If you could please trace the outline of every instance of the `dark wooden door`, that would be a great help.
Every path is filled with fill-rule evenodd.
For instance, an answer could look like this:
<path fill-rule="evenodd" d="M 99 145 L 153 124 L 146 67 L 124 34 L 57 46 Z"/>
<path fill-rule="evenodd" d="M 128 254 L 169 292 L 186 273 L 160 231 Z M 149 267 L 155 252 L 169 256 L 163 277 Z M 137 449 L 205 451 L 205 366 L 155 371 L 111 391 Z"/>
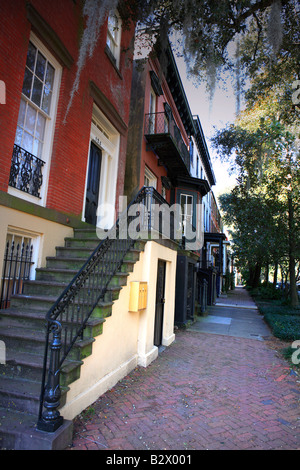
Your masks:
<path fill-rule="evenodd" d="M 194 266 L 192 263 L 188 263 L 188 267 L 187 292 L 187 304 L 186 308 L 187 312 L 187 318 L 193 318 L 194 295 Z"/>
<path fill-rule="evenodd" d="M 91 143 L 90 153 L 88 174 L 86 194 L 85 219 L 85 221 L 93 225 L 96 225 L 97 219 L 97 212 L 99 193 L 100 178 L 101 166 L 102 153 L 100 148 L 98 148 L 95 144 Z"/>
<path fill-rule="evenodd" d="M 163 321 L 164 312 L 165 296 L 165 280 L 166 262 L 162 261 L 163 260 L 158 260 L 157 278 L 156 299 L 155 319 L 154 332 L 154 346 L 160 346 L 162 341 Z"/>

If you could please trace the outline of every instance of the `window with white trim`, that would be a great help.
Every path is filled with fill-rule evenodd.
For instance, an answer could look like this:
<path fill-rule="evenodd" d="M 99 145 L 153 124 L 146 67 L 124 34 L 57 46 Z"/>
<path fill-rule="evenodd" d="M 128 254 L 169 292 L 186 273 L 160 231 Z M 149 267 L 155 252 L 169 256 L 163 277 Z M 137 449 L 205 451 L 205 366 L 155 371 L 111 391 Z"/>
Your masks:
<path fill-rule="evenodd" d="M 26 280 L 33 279 L 35 278 L 35 270 L 37 263 L 39 240 L 39 236 L 34 233 L 28 232 L 24 230 L 11 227 L 8 227 L 3 264 L 2 267 L 2 275 L 0 283 L 0 308 L 9 308 L 11 295 L 23 293 L 23 285 Z"/>
<path fill-rule="evenodd" d="M 119 67 L 120 58 L 121 42 L 121 28 L 122 24 L 120 16 L 117 10 L 110 13 L 108 19 L 108 27 L 106 44 L 110 51 L 117 67 Z"/>
<path fill-rule="evenodd" d="M 157 187 L 157 178 L 151 171 L 147 166 L 145 166 L 144 181 L 144 186 L 149 187 L 153 187 L 155 190 Z"/>
<path fill-rule="evenodd" d="M 186 236 L 187 230 L 187 225 L 188 225 L 192 226 L 193 212 L 193 196 L 185 194 L 181 194 L 180 197 L 180 201 L 182 213 L 182 215 L 183 235 Z"/>
<path fill-rule="evenodd" d="M 51 152 L 59 84 L 61 72 L 61 67 L 41 42 L 31 33 L 27 56 L 17 126 L 10 179 L 10 186 L 21 190 L 28 195 L 38 197 L 42 200 L 45 193 L 45 187 L 47 179 Z M 22 179 L 26 167 L 26 180 Z"/>

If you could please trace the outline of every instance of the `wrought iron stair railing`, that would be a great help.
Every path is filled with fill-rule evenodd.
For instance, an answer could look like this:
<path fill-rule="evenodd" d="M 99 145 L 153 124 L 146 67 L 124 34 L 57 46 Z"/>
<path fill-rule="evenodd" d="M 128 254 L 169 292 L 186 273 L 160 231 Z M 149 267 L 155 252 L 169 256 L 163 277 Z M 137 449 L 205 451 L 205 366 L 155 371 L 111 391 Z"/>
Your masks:
<path fill-rule="evenodd" d="M 47 326 L 39 414 L 37 428 L 47 432 L 53 432 L 61 426 L 63 420 L 58 409 L 60 402 L 60 371 L 65 360 L 78 339 L 82 338 L 83 332 L 90 317 L 97 304 L 103 300 L 112 277 L 119 271 L 125 256 L 138 239 L 147 239 L 147 231 L 153 228 L 153 223 L 151 207 L 157 205 L 168 204 L 153 188 L 143 187 L 111 230 L 107 233 L 107 237 L 101 241 L 85 263 L 48 312 L 46 316 Z M 138 236 L 129 235 L 130 224 L 134 221 Z M 132 205 L 137 204 L 136 208 L 132 212 Z"/>

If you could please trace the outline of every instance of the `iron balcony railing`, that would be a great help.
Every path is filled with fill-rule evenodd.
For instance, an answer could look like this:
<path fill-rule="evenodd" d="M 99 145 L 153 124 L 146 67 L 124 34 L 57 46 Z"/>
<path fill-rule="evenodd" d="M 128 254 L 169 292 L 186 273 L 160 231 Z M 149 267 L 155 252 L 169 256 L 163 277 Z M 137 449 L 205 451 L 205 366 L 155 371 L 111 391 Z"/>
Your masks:
<path fill-rule="evenodd" d="M 63 420 L 58 410 L 60 399 L 60 372 L 64 362 L 78 339 L 83 338 L 83 332 L 90 317 L 97 304 L 104 299 L 108 285 L 115 273 L 119 271 L 125 256 L 138 239 L 149 239 L 152 233 L 163 231 L 169 238 L 174 239 L 172 232 L 173 220 L 170 216 L 170 229 L 162 223 L 162 219 L 168 212 L 169 205 L 159 193 L 153 188 L 143 187 L 107 235 L 100 243 L 48 312 L 46 316 L 46 334 L 38 425 L 38 429 L 49 432 L 53 432 L 62 424 Z M 135 228 L 135 232 L 130 233 L 133 225 Z"/>
<path fill-rule="evenodd" d="M 185 164 L 188 171 L 190 167 L 190 156 L 189 151 L 183 139 L 180 131 L 172 115 L 165 112 L 161 112 L 159 113 L 153 113 L 145 115 L 145 127 L 144 131 L 146 136 L 157 135 L 161 135 L 165 134 L 166 138 L 170 137 L 175 145 L 179 154 L 181 158 Z"/>
<path fill-rule="evenodd" d="M 40 198 L 40 191 L 43 181 L 42 169 L 45 164 L 45 162 L 19 146 L 15 144 L 14 146 L 10 172 L 9 185 L 36 197 Z"/>

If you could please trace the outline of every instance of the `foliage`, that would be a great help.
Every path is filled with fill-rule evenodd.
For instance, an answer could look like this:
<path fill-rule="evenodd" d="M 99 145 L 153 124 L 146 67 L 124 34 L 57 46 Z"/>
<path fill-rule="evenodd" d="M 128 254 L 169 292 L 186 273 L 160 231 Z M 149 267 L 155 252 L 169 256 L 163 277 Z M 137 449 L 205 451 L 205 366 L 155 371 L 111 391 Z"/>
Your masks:
<path fill-rule="evenodd" d="M 271 76 L 280 69 L 280 77 L 287 73 L 289 76 L 298 74 L 299 55 L 295 46 L 299 45 L 299 8 L 296 0 L 207 0 L 83 0 L 83 13 L 85 25 L 81 40 L 77 62 L 77 71 L 66 115 L 68 114 L 73 98 L 78 89 L 81 72 L 87 58 L 92 56 L 98 39 L 100 30 L 106 19 L 109 11 L 114 11 L 117 5 L 122 15 L 123 27 L 127 27 L 132 22 L 138 25 L 149 37 L 153 37 L 162 44 L 166 43 L 166 38 L 172 38 L 173 49 L 179 54 L 184 56 L 188 72 L 197 84 L 207 79 L 208 89 L 213 93 L 216 81 L 221 79 L 223 70 L 236 70 L 237 66 L 251 77 L 257 76 L 259 89 L 260 76 L 256 71 L 267 64 L 272 66 Z M 277 63 L 277 57 L 284 54 L 284 60 Z M 273 63 L 269 61 L 271 53 Z"/>
<path fill-rule="evenodd" d="M 278 338 L 287 341 L 293 341 L 299 339 L 300 335 L 300 315 L 282 315 L 269 313 L 264 315 L 264 319 L 271 329 L 273 334 Z"/>
<path fill-rule="evenodd" d="M 231 46 L 235 39 L 243 42 L 241 66 L 250 70 L 251 62 L 256 58 L 258 49 L 260 53 L 260 61 L 271 52 L 274 59 L 280 51 L 285 53 L 289 56 L 295 56 L 295 48 L 292 44 L 299 39 L 298 3 L 294 0 L 240 0 L 236 1 L 228 0 L 217 1 L 213 0 L 150 0 L 137 0 L 138 17 L 146 30 L 155 33 L 159 38 L 165 34 L 170 36 L 172 32 L 178 33 L 174 36 L 184 56 L 190 73 L 198 82 L 208 75 L 211 82 L 214 76 L 220 78 L 220 70 L 229 69 L 234 69 L 236 65 L 235 48 Z"/>
<path fill-rule="evenodd" d="M 287 259 L 291 285 L 291 299 L 295 306 L 298 302 L 295 286 L 295 268 L 297 260 L 300 261 L 300 215 L 299 199 L 300 183 L 300 169 L 297 127 L 299 115 L 291 116 L 289 121 L 285 122 L 286 111 L 281 119 L 278 106 L 278 87 L 273 83 L 269 83 L 270 89 L 269 95 L 260 96 L 255 103 L 252 98 L 248 101 L 245 110 L 240 114 L 235 123 L 216 133 L 213 142 L 222 158 L 231 159 L 231 164 L 238 173 L 237 185 L 230 195 L 223 195 L 220 199 L 221 207 L 225 214 L 225 220 L 232 225 L 236 259 L 239 267 L 243 269 L 249 283 L 253 286 L 253 278 L 251 281 L 251 270 L 256 269 L 256 277 L 255 284 L 258 285 L 259 267 L 268 264 L 279 266 L 286 264 Z"/>
<path fill-rule="evenodd" d="M 293 308 L 285 304 L 282 300 L 262 299 L 260 295 L 250 290 L 251 296 L 253 296 L 260 312 L 264 317 L 265 322 L 269 325 L 274 336 L 285 341 L 292 341 L 300 339 L 300 310 L 296 308 Z"/>

